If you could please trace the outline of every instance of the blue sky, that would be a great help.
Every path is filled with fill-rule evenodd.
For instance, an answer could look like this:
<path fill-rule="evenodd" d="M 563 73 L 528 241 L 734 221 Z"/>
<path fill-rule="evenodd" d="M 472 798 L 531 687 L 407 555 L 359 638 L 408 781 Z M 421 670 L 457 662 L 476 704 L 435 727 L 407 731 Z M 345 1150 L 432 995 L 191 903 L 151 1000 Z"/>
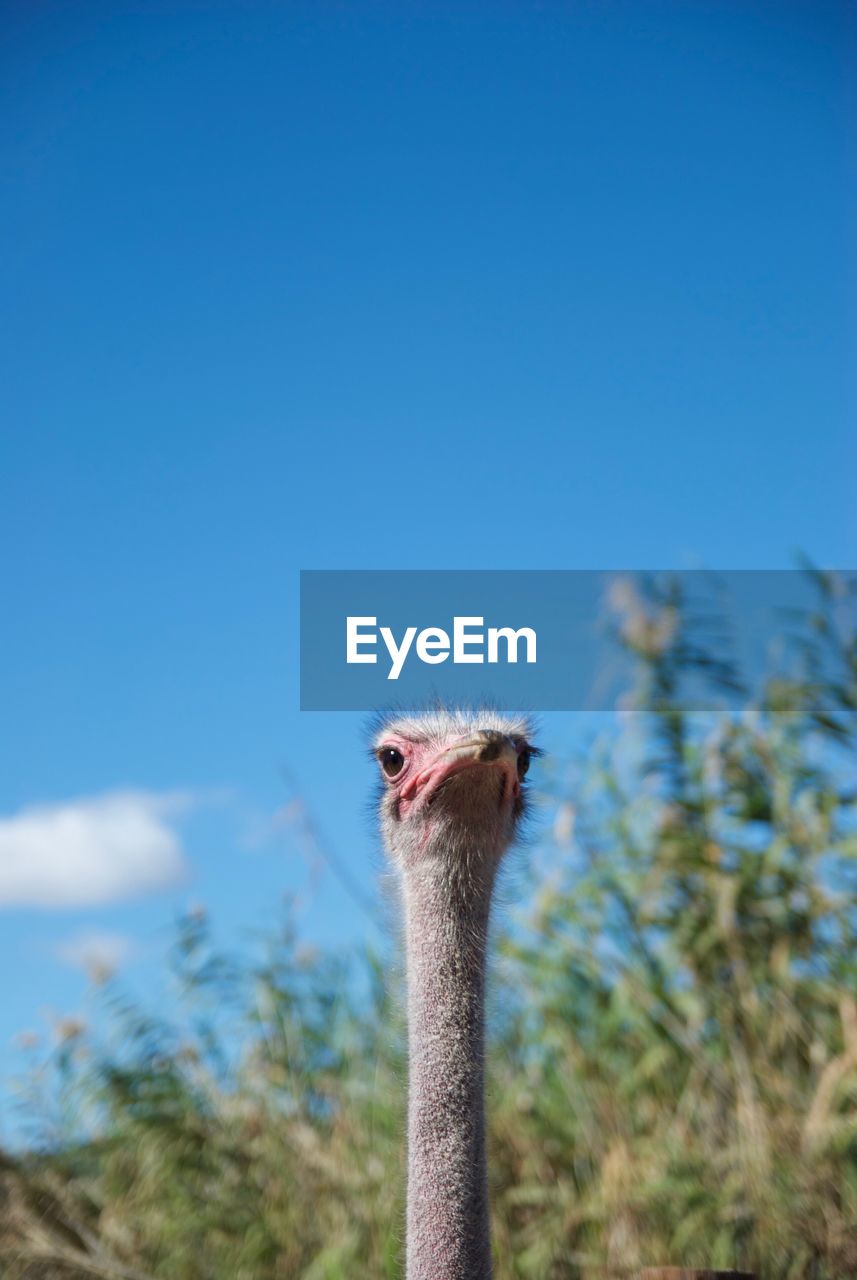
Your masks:
<path fill-rule="evenodd" d="M 846 4 L 306 4 L 6 5 L 0 14 L 4 426 L 0 438 L 0 966 L 12 976 L 0 1005 L 0 1078 L 16 1069 L 13 1035 L 80 1007 L 86 982 L 75 962 L 93 934 L 116 938 L 128 984 L 153 994 L 172 921 L 187 902 L 205 902 L 227 941 L 275 920 L 283 892 L 298 892 L 305 935 L 325 945 L 361 941 L 370 925 L 332 876 L 311 874 L 293 824 L 275 818 L 295 786 L 355 880 L 374 895 L 379 863 L 365 812 L 372 774 L 362 752 L 360 717 L 297 712 L 297 596 L 299 568 L 785 567 L 799 546 L 827 565 L 855 564 L 853 385 L 845 371 L 854 318 L 854 28 Z M 559 750 L 577 731 L 570 719 L 548 719 L 547 745 Z M 22 847 L 39 860 L 21 872 Z"/>

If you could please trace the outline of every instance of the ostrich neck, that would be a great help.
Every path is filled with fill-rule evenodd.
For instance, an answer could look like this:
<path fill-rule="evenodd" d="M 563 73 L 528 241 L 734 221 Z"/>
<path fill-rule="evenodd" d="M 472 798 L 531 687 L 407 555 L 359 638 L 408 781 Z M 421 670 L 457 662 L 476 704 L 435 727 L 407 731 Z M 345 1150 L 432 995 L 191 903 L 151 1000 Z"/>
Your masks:
<path fill-rule="evenodd" d="M 405 890 L 410 1078 L 408 1128 L 407 1280 L 490 1280 L 491 1271 L 484 1114 L 484 1000 L 486 947 L 494 869 L 487 869 L 476 878 L 453 873 L 439 861 L 432 860 L 406 873 Z"/>

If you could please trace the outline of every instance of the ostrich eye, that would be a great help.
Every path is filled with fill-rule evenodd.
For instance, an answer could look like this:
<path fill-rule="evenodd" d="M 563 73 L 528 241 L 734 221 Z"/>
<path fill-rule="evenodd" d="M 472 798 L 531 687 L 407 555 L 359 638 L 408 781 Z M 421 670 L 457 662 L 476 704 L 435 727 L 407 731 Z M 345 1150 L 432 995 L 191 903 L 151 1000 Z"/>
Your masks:
<path fill-rule="evenodd" d="M 529 770 L 530 764 L 530 751 L 524 747 L 519 753 L 517 763 L 517 771 L 519 779 L 523 779 Z"/>
<path fill-rule="evenodd" d="M 404 756 L 396 747 L 384 747 L 379 752 L 379 759 L 382 768 L 387 777 L 392 778 L 399 774 L 404 764 Z"/>

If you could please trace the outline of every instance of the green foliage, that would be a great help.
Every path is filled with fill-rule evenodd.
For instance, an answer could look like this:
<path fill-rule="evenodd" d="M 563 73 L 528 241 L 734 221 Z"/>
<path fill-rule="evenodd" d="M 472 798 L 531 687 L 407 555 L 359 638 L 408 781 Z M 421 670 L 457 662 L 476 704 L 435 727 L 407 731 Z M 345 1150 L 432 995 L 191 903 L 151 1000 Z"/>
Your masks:
<path fill-rule="evenodd" d="M 488 1096 L 494 1238 L 498 1280 L 623 1275 L 646 1263 L 746 1268 L 765 1280 L 836 1280 L 857 1274 L 857 840 L 854 752 L 857 735 L 857 642 L 842 621 L 838 583 L 815 574 L 818 609 L 790 625 L 792 640 L 752 714 L 692 714 L 684 709 L 685 682 L 701 675 L 723 689 L 736 681 L 729 664 L 709 659 L 691 611 L 669 583 L 624 592 L 621 637 L 638 658 L 637 712 L 585 756 L 571 784 L 558 768 L 548 776 L 545 801 L 555 811 L 555 847 L 537 851 L 530 895 L 519 918 L 506 916 L 495 956 Z M 271 942 L 265 963 L 244 970 L 213 955 L 204 916 L 183 921 L 175 958 L 190 1012 L 178 1032 L 147 1018 L 104 987 L 113 1033 L 107 1046 L 72 1028 L 60 1050 L 54 1086 L 89 1135 L 68 1133 L 49 1152 L 0 1165 L 0 1253 L 8 1276 L 142 1280 L 335 1280 L 400 1276 L 403 1214 L 404 1030 L 399 987 L 367 956 L 368 993 L 355 996 L 353 977 L 341 961 L 307 954 L 289 929 Z"/>

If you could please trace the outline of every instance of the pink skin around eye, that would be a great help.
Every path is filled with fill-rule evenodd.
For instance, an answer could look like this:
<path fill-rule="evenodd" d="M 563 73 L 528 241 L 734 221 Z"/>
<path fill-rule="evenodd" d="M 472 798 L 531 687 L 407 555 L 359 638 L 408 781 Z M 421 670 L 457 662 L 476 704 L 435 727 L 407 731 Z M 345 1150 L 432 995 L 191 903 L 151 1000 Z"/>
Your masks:
<path fill-rule="evenodd" d="M 413 808 L 425 803 L 443 782 L 449 778 L 470 768 L 497 768 L 505 771 L 508 778 L 507 796 L 511 801 L 519 795 L 520 787 L 515 761 L 507 755 L 489 763 L 467 756 L 449 756 L 457 745 L 455 741 L 439 752 L 392 739 L 384 743 L 384 747 L 393 746 L 405 756 L 405 764 L 399 774 L 387 781 L 399 791 L 399 816 L 404 819 Z"/>

